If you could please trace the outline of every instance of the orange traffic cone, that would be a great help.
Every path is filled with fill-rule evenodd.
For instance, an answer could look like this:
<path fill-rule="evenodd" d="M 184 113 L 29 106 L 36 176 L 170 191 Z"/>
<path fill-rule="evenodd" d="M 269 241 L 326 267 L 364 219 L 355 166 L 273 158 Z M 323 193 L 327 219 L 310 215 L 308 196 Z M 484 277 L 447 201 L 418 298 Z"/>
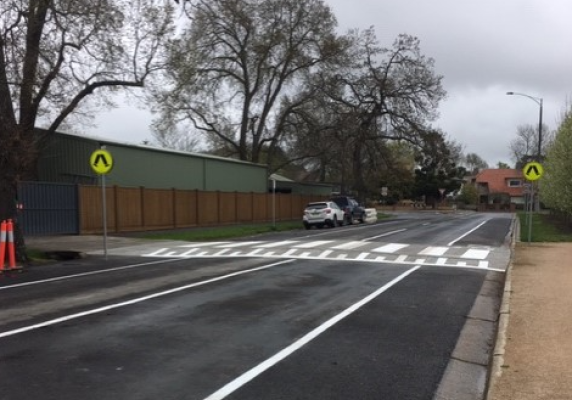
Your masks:
<path fill-rule="evenodd" d="M 7 226 L 6 221 L 2 221 L 0 224 L 0 272 L 4 270 L 5 261 L 6 249 L 6 240 L 7 236 L 6 234 Z"/>
<path fill-rule="evenodd" d="M 7 242 L 7 246 L 9 262 L 9 269 L 16 269 L 16 256 L 15 249 L 14 236 L 13 225 L 12 220 L 9 219 L 6 225 L 7 225 L 7 235 L 8 239 Z"/>

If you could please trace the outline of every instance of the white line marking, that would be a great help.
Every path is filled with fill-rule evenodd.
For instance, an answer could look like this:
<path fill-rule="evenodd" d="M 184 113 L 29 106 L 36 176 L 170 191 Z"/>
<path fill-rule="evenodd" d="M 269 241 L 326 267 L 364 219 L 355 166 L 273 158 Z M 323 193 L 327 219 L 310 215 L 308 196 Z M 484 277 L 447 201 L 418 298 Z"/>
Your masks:
<path fill-rule="evenodd" d="M 449 251 L 449 247 L 428 247 L 418 253 L 419 255 L 438 256 L 442 256 L 448 249 Z"/>
<path fill-rule="evenodd" d="M 247 242 L 235 242 L 230 244 L 226 244 L 214 246 L 212 247 L 222 248 L 220 247 L 231 248 L 244 247 L 259 244 L 264 242 L 258 241 L 249 241 Z"/>
<path fill-rule="evenodd" d="M 164 291 L 118 303 L 78 313 L 69 315 L 16 329 L 10 331 L 0 332 L 0 338 L 11 336 L 22 333 L 57 324 L 63 322 L 83 317 L 134 304 L 179 292 L 196 287 L 202 286 L 207 284 L 224 280 L 233 277 L 242 275 L 267 269 L 295 261 L 290 259 L 274 263 L 236 272 L 202 281 Z"/>
<path fill-rule="evenodd" d="M 447 261 L 447 258 L 438 258 L 436 262 L 435 261 L 435 265 L 446 265 Z"/>
<path fill-rule="evenodd" d="M 452 246 L 458 241 L 462 239 L 478 229 L 489 221 L 490 220 L 486 220 L 481 223 L 474 228 L 470 230 L 456 239 L 449 243 L 448 246 Z"/>
<path fill-rule="evenodd" d="M 404 248 L 410 246 L 407 244 L 392 243 L 373 249 L 372 251 L 384 253 L 393 253 Z"/>
<path fill-rule="evenodd" d="M 341 255 L 340 253 L 337 257 L 337 259 L 346 259 L 347 255 L 348 254 L 343 253 Z"/>
<path fill-rule="evenodd" d="M 334 241 L 327 240 L 325 241 L 315 241 L 307 243 L 300 244 L 293 247 L 300 248 L 312 248 L 328 244 L 333 242 Z"/>
<path fill-rule="evenodd" d="M 291 255 L 297 251 L 297 249 L 291 249 L 287 251 L 282 255 L 285 256 L 289 256 Z"/>
<path fill-rule="evenodd" d="M 213 254 L 215 256 L 220 256 L 224 254 L 229 251 L 231 250 L 227 248 L 224 249 L 218 252 Z"/>
<path fill-rule="evenodd" d="M 261 245 L 254 246 L 254 247 L 259 248 L 270 248 L 275 247 L 288 246 L 300 242 L 298 241 L 287 241 L 289 240 L 285 241 L 275 242 L 268 243 Z"/>
<path fill-rule="evenodd" d="M 398 230 L 397 230 L 389 232 L 375 236 L 369 237 L 362 240 L 366 241 L 371 240 L 387 236 L 405 231 L 408 229 L 400 229 Z"/>
<path fill-rule="evenodd" d="M 367 242 L 363 241 L 351 241 L 346 243 L 344 243 L 330 248 L 340 250 L 348 250 L 357 248 L 368 244 Z"/>
<path fill-rule="evenodd" d="M 360 253 L 356 258 L 356 260 L 363 260 L 367 258 L 367 255 L 368 257 L 370 253 L 364 252 L 365 253 Z"/>
<path fill-rule="evenodd" d="M 144 256 L 152 257 L 155 256 L 162 255 L 161 253 L 165 252 L 166 251 L 170 249 L 168 248 L 162 248 L 160 249 L 155 251 L 155 252 L 148 254 L 144 254 Z"/>
<path fill-rule="evenodd" d="M 490 252 L 489 250 L 481 249 L 468 249 L 462 256 L 461 254 L 461 258 L 466 258 L 483 260 L 487 257 Z"/>
<path fill-rule="evenodd" d="M 324 251 L 317 256 L 319 258 L 325 258 L 334 251 L 331 250 L 326 250 Z"/>
<path fill-rule="evenodd" d="M 57 277 L 41 280 L 29 282 L 22 283 L 6 286 L 0 287 L 0 290 L 3 290 L 15 288 L 35 285 L 52 282 L 59 281 L 81 277 L 94 275 L 118 271 L 140 267 L 150 265 L 172 262 L 180 261 L 180 259 L 169 259 L 165 260 L 160 260 L 149 262 L 130 265 L 107 269 L 69 275 Z"/>
<path fill-rule="evenodd" d="M 487 261 L 479 261 L 478 266 L 480 268 L 488 269 L 489 262 Z"/>
<path fill-rule="evenodd" d="M 408 256 L 406 255 L 399 255 L 395 260 L 396 263 L 403 263 L 407 260 Z"/>
<path fill-rule="evenodd" d="M 254 256 L 263 251 L 265 250 L 261 248 L 257 248 L 259 249 L 255 249 L 249 253 L 247 254 L 250 256 Z"/>
<path fill-rule="evenodd" d="M 234 243 L 232 242 L 200 242 L 196 243 L 192 243 L 184 245 L 178 246 L 181 247 L 190 248 L 194 247 L 213 246 Z"/>
<path fill-rule="evenodd" d="M 198 251 L 200 249 L 198 248 L 194 248 L 192 249 L 187 251 L 179 255 L 179 257 L 184 257 L 189 256 L 194 253 Z"/>
<path fill-rule="evenodd" d="M 328 320 L 296 341 L 227 384 L 203 400 L 222 400 L 265 371 L 292 354 L 339 322 L 359 309 L 420 268 L 420 266 L 415 266 L 356 303 Z"/>

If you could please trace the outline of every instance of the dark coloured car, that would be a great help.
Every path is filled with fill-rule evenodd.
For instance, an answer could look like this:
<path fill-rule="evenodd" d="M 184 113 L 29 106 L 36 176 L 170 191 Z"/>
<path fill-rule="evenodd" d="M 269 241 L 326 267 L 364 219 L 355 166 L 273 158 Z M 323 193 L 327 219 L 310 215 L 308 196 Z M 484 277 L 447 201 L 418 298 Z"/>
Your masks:
<path fill-rule="evenodd" d="M 344 212 L 344 221 L 348 224 L 352 224 L 354 220 L 358 220 L 361 224 L 365 221 L 366 213 L 364 208 L 354 198 L 347 196 L 335 196 L 330 199 L 337 204 Z"/>

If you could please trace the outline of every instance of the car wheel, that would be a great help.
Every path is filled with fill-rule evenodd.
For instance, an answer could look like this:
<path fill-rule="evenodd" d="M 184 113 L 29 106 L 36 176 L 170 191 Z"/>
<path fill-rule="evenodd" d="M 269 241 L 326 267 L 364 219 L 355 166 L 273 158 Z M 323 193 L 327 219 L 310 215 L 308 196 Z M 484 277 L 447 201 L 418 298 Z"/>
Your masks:
<path fill-rule="evenodd" d="M 304 223 L 304 226 L 306 230 L 307 230 L 311 229 L 311 225 L 307 223 Z"/>
<path fill-rule="evenodd" d="M 348 225 L 352 225 L 353 223 L 353 216 L 351 214 L 347 214 L 349 215 L 346 215 L 346 224 Z"/>
<path fill-rule="evenodd" d="M 365 221 L 365 215 L 363 212 L 360 216 L 360 218 L 358 219 L 360 223 L 364 223 Z"/>
<path fill-rule="evenodd" d="M 329 220 L 328 223 L 328 225 L 332 228 L 336 227 L 338 225 L 337 216 L 334 215 L 333 220 Z"/>
<path fill-rule="evenodd" d="M 340 227 L 344 225 L 344 218 L 340 219 L 342 220 L 337 220 L 337 219 L 336 217 L 337 225 L 338 226 Z"/>

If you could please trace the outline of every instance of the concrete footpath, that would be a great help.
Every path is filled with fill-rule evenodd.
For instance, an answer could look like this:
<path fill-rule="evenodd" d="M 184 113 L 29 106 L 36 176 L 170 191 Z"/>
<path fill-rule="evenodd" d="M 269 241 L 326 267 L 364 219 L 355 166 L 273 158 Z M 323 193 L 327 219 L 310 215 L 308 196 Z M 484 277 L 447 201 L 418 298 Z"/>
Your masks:
<path fill-rule="evenodd" d="M 499 326 L 498 339 L 491 371 L 487 400 L 557 400 L 572 399 L 572 243 L 516 243 L 514 259 L 507 276 Z"/>

